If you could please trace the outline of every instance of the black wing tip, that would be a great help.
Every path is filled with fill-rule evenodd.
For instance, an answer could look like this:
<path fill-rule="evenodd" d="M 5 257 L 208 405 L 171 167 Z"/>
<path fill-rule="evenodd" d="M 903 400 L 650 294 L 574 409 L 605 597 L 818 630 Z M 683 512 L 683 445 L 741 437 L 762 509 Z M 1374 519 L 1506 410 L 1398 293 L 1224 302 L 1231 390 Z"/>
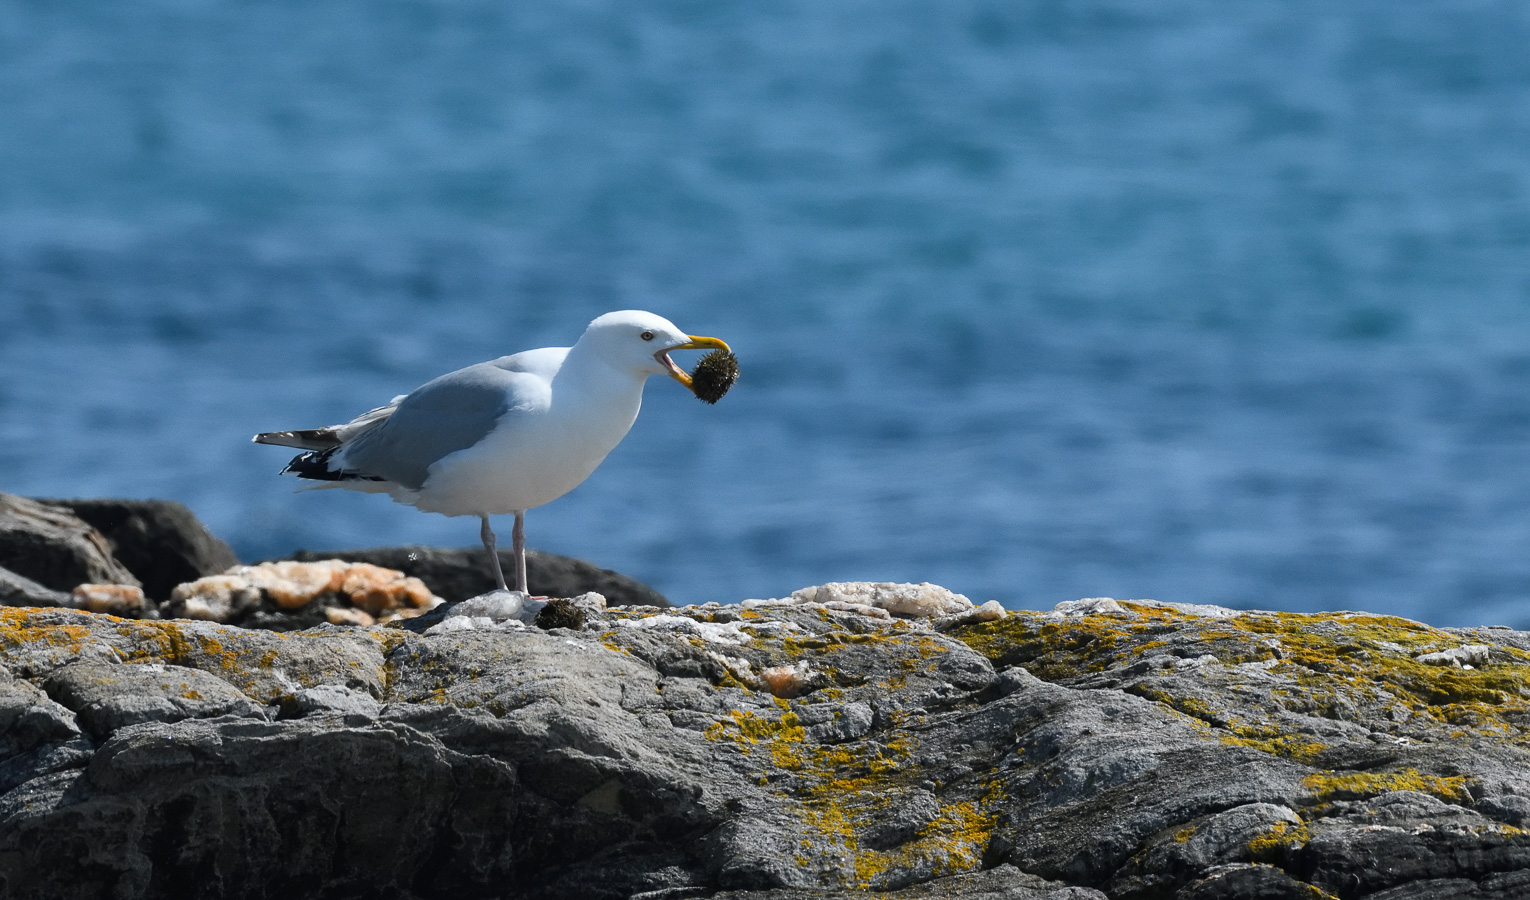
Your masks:
<path fill-rule="evenodd" d="M 343 472 L 330 469 L 328 463 L 333 454 L 331 450 L 305 452 L 295 457 L 281 470 L 281 474 L 293 474 L 301 478 L 332 481 L 342 479 Z"/>
<path fill-rule="evenodd" d="M 296 456 L 281 470 L 281 474 L 292 474 L 304 479 L 326 481 L 386 481 L 384 478 L 332 468 L 330 462 L 337 448 L 309 451 Z"/>

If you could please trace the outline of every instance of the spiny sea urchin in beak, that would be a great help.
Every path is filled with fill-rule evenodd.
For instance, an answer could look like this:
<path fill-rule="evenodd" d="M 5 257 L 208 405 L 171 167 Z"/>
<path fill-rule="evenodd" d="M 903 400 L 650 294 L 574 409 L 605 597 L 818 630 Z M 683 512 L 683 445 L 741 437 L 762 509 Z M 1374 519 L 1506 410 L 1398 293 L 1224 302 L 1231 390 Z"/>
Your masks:
<path fill-rule="evenodd" d="M 655 359 L 663 366 L 668 374 L 694 392 L 691 376 L 684 372 L 667 355 L 674 350 L 699 349 L 711 349 L 732 352 L 724 341 L 716 338 L 691 335 L 687 335 L 690 341 L 661 350 L 654 354 Z"/>
<path fill-rule="evenodd" d="M 698 398 L 710 404 L 715 404 L 725 394 L 739 378 L 739 368 L 737 359 L 729 350 L 716 350 L 705 355 L 697 364 L 691 374 L 692 381 L 691 389 Z"/>

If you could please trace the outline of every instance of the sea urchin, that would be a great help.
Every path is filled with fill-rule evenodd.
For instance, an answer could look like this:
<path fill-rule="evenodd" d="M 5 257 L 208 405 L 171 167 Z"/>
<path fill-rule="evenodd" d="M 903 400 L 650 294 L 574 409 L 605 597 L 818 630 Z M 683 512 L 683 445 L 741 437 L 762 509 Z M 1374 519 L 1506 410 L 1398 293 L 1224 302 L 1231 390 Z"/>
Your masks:
<path fill-rule="evenodd" d="M 714 404 L 723 397 L 738 379 L 739 369 L 737 358 L 730 352 L 723 350 L 716 350 L 700 358 L 691 374 L 693 392 L 700 399 L 708 403 Z"/>

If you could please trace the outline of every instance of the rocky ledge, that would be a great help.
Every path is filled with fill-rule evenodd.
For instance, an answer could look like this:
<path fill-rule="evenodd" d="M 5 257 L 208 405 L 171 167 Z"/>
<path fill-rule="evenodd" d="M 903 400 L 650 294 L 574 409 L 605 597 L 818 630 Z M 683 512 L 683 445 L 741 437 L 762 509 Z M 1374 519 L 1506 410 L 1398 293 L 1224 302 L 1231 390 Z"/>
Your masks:
<path fill-rule="evenodd" d="M 182 620 L 131 620 L 67 609 L 0 608 L 0 895 L 10 898 L 182 897 L 791 898 L 864 896 L 1146 900 L 1150 898 L 1522 898 L 1530 895 L 1530 634 L 1501 629 L 1440 630 L 1397 618 L 1359 614 L 1301 615 L 1092 599 L 1037 613 L 975 609 L 933 587 L 841 585 L 800 592 L 787 600 L 681 608 L 606 608 L 597 594 L 571 603 L 583 625 L 546 630 L 509 618 L 441 611 L 384 625 L 277 632 Z"/>
<path fill-rule="evenodd" d="M 170 501 L 122 499 L 34 499 L 0 492 L 0 605 L 75 608 L 133 618 L 199 618 L 248 627 L 288 630 L 320 624 L 368 624 L 443 601 L 458 601 L 490 591 L 494 584 L 486 551 L 415 546 L 314 552 L 299 550 L 288 560 L 267 562 L 258 567 L 242 566 L 230 547 L 210 533 L 185 506 Z M 566 597 L 595 590 L 614 605 L 669 606 L 668 601 L 645 584 L 582 560 L 532 550 L 527 553 L 528 587 L 535 594 Z M 500 552 L 502 569 L 512 566 L 508 551 Z M 201 589 L 189 593 L 181 587 L 200 581 Z"/>

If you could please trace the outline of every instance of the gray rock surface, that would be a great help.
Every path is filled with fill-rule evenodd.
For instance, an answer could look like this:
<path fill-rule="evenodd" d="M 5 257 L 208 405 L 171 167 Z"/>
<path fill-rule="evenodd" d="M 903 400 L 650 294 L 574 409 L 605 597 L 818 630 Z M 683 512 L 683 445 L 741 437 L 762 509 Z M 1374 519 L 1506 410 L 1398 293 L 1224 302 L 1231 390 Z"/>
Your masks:
<path fill-rule="evenodd" d="M 212 535 L 187 507 L 174 501 L 123 499 L 47 499 L 38 502 L 65 509 L 106 537 L 112 556 L 138 579 L 149 599 L 163 603 L 177 585 L 208 575 L 218 574 L 240 562 L 226 543 Z"/>
<path fill-rule="evenodd" d="M 71 597 L 69 593 L 48 588 L 28 578 L 23 577 L 5 568 L 0 567 L 0 605 L 15 606 L 54 607 L 72 605 Z"/>
<path fill-rule="evenodd" d="M 328 551 L 297 551 L 288 558 L 298 561 L 333 559 L 370 563 L 399 571 L 422 580 L 436 595 L 454 603 L 495 590 L 486 551 L 481 548 L 461 549 L 418 546 L 399 547 Z M 529 550 L 526 555 L 528 587 L 533 596 L 572 597 L 591 592 L 601 593 L 611 605 L 669 607 L 669 603 L 661 594 L 634 579 L 575 558 Z M 500 552 L 502 566 L 508 572 L 513 564 L 509 550 Z"/>
<path fill-rule="evenodd" d="M 1024 900 L 1523 898 L 1530 895 L 1530 836 L 1519 828 L 1530 808 L 1530 635 L 1498 629 L 1439 630 L 1385 616 L 1251 614 L 1141 602 L 1071 603 L 1065 613 L 1026 613 L 940 632 L 923 620 L 884 619 L 812 605 L 589 610 L 583 629 L 461 630 L 423 635 L 401 628 L 322 628 L 280 634 L 190 621 L 125 621 L 68 610 L 0 609 L 0 894 L 8 898 L 167 897 L 624 898 L 1018 898 Z M 1436 665 L 1418 658 L 1470 645 L 1476 664 Z M 790 683 L 763 673 L 792 670 Z"/>
<path fill-rule="evenodd" d="M 140 585 L 139 580 L 112 555 L 110 544 L 102 534 L 86 522 L 67 510 L 19 496 L 0 493 L 0 567 L 53 591 L 68 592 L 81 583 L 95 583 Z"/>
<path fill-rule="evenodd" d="M 211 673 L 183 666 L 149 663 L 128 666 L 100 661 L 80 661 L 63 666 L 51 674 L 43 684 L 49 696 L 74 713 L 85 730 L 98 737 L 108 736 L 122 727 L 147 722 L 174 722 L 189 718 L 208 718 L 226 715 L 264 717 L 266 708 Z"/>

